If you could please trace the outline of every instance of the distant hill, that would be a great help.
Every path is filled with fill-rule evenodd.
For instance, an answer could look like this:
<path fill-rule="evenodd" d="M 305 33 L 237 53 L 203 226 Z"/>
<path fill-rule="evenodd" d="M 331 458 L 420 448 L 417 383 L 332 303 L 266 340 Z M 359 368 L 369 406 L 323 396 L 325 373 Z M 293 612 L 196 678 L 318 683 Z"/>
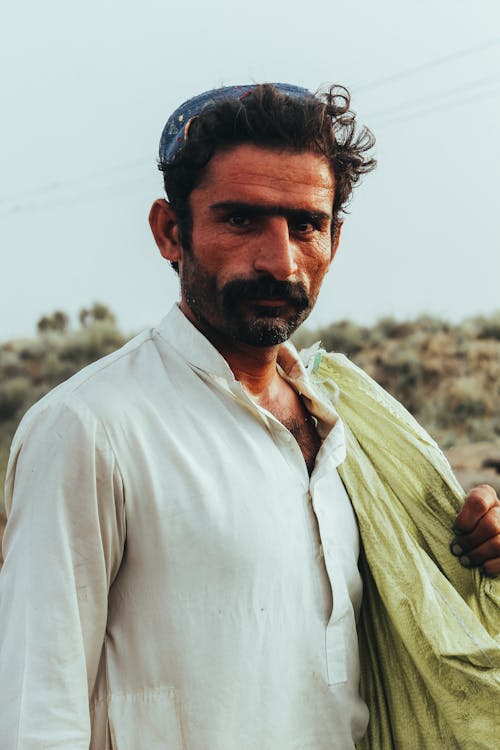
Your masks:
<path fill-rule="evenodd" d="M 486 458 L 500 458 L 500 313 L 487 317 L 468 319 L 457 325 L 431 317 L 422 317 L 412 321 L 381 320 L 371 327 L 360 326 L 350 321 L 341 321 L 318 330 L 300 329 L 293 339 L 299 349 L 320 339 L 325 349 L 343 352 L 364 369 L 409 409 L 456 461 L 458 469 L 473 482 L 477 478 L 497 484 L 494 471 L 481 469 L 480 463 Z M 129 337 L 118 329 L 114 316 L 107 306 L 98 303 L 80 312 L 78 327 L 72 327 L 65 313 L 58 311 L 43 317 L 38 323 L 36 337 L 0 344 L 0 482 L 0 510 L 3 497 L 3 480 L 11 439 L 24 412 L 45 393 L 89 363 L 121 346 Z M 474 464 L 468 465 L 467 454 L 474 455 Z M 469 444 L 476 444 L 475 449 L 468 452 Z"/>

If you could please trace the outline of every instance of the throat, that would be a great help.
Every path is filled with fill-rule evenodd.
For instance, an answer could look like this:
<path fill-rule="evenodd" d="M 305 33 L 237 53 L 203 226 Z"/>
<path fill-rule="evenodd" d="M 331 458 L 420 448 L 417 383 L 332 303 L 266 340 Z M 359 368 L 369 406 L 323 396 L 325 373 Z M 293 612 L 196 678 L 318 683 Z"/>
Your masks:
<path fill-rule="evenodd" d="M 307 409 L 302 399 L 295 389 L 282 377 L 276 371 L 270 388 L 265 392 L 253 397 L 260 406 L 271 412 L 294 437 L 300 448 L 310 476 L 314 468 L 316 457 L 322 442 L 315 425 L 315 421 Z"/>

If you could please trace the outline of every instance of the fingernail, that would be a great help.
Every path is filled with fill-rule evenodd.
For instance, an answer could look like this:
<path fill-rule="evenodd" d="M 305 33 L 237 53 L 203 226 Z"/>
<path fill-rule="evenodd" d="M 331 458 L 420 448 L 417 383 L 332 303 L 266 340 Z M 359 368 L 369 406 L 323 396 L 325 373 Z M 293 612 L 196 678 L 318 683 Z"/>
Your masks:
<path fill-rule="evenodd" d="M 470 568 L 472 565 L 471 561 L 469 557 L 464 555 L 465 556 L 461 556 L 459 560 L 461 565 L 466 568 Z"/>
<path fill-rule="evenodd" d="M 464 533 L 463 531 L 455 526 L 451 528 L 456 535 L 460 535 Z"/>
<path fill-rule="evenodd" d="M 452 543 L 450 548 L 453 555 L 458 556 L 462 555 L 463 551 L 462 547 L 457 543 Z"/>

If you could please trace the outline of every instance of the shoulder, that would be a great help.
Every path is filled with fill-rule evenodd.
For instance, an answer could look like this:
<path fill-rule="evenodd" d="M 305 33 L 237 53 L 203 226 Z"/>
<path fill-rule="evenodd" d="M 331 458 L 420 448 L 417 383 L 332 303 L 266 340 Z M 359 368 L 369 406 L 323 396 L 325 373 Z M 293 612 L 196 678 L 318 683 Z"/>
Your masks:
<path fill-rule="evenodd" d="M 19 425 L 14 442 L 22 440 L 38 425 L 42 424 L 49 428 L 53 428 L 55 423 L 62 424 L 67 427 L 68 423 L 75 420 L 90 429 L 97 422 L 105 422 L 111 414 L 120 413 L 133 398 L 133 394 L 144 387 L 143 373 L 161 365 L 154 340 L 154 329 L 141 332 L 118 350 L 85 367 L 44 396 L 27 411 Z"/>

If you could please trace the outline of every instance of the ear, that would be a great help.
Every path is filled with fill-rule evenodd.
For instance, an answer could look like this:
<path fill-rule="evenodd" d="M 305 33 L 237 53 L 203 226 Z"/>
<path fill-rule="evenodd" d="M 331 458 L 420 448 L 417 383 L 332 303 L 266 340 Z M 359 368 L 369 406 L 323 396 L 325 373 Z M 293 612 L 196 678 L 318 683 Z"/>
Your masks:
<path fill-rule="evenodd" d="M 334 235 L 332 239 L 332 243 L 330 263 L 332 262 L 339 246 L 342 227 L 343 225 L 343 220 L 338 220 Z"/>
<path fill-rule="evenodd" d="M 149 216 L 149 221 L 151 229 L 161 254 L 166 260 L 178 262 L 181 258 L 182 252 L 182 248 L 179 237 L 179 229 L 176 215 L 170 204 L 165 199 L 157 199 L 152 205 Z"/>

